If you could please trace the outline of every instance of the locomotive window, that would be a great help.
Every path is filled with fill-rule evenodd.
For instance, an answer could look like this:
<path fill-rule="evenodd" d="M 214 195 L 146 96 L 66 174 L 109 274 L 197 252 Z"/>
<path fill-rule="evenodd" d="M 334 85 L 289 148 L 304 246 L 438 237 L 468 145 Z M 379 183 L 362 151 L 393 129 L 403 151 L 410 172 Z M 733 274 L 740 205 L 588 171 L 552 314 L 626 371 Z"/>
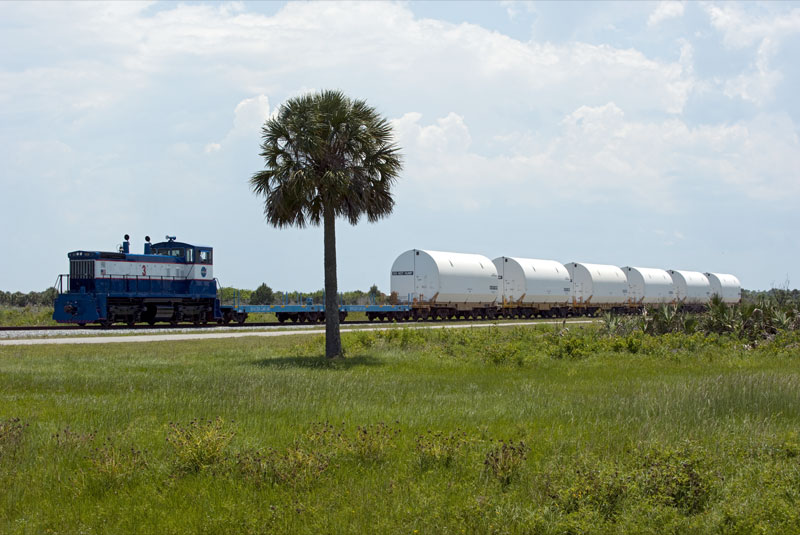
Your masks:
<path fill-rule="evenodd" d="M 166 254 L 173 257 L 182 258 L 184 255 L 184 249 L 182 248 L 174 248 L 176 249 L 172 249 L 166 250 Z"/>
<path fill-rule="evenodd" d="M 187 249 L 186 252 L 186 258 L 187 262 L 192 263 L 194 262 L 194 249 Z"/>
<path fill-rule="evenodd" d="M 199 263 L 204 264 L 212 264 L 213 255 L 211 250 L 200 250 L 199 253 Z"/>

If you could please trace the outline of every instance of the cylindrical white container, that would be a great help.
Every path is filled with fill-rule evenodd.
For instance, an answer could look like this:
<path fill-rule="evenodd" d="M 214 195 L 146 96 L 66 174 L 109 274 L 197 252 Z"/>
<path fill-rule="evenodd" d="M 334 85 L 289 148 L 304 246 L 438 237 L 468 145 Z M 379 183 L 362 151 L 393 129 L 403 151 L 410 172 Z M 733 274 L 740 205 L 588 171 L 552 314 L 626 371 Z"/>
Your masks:
<path fill-rule="evenodd" d="M 741 299 L 741 284 L 737 277 L 731 274 L 711 273 L 705 273 L 710 283 L 712 295 L 719 295 L 725 303 L 732 304 L 739 303 Z"/>
<path fill-rule="evenodd" d="M 493 262 L 483 255 L 411 249 L 398 256 L 391 268 L 391 291 L 397 293 L 398 299 L 401 303 L 415 301 L 442 304 L 442 303 L 491 304 L 497 302 L 499 294 L 499 284 L 497 271 Z"/>
<path fill-rule="evenodd" d="M 704 305 L 709 301 L 711 294 L 711 286 L 708 277 L 701 272 L 681 270 L 667 270 L 675 286 L 675 296 L 678 303 L 689 305 Z"/>
<path fill-rule="evenodd" d="M 569 273 L 564 265 L 556 261 L 510 257 L 497 257 L 493 262 L 497 270 L 500 281 L 501 298 L 505 304 L 529 305 L 534 304 L 555 304 L 566 305 L 571 299 L 571 282 Z"/>
<path fill-rule="evenodd" d="M 667 304 L 675 302 L 675 286 L 668 272 L 662 269 L 625 266 L 621 268 L 627 279 L 628 287 L 628 302 L 635 305 L 646 304 Z"/>
<path fill-rule="evenodd" d="M 627 301 L 627 279 L 621 269 L 616 266 L 573 262 L 565 265 L 572 281 L 572 295 L 576 304 L 601 306 L 606 305 L 621 305 Z"/>

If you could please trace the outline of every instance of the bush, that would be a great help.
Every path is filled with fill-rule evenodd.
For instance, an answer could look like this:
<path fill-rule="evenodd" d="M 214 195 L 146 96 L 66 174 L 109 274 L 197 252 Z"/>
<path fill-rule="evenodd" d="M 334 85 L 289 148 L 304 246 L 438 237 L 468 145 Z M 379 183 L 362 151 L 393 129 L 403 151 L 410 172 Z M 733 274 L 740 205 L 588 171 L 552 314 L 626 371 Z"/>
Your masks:
<path fill-rule="evenodd" d="M 696 514 L 704 509 L 709 499 L 711 488 L 711 475 L 706 465 L 706 453 L 700 448 L 687 443 L 678 449 L 656 448 L 644 453 L 638 475 L 643 494 L 658 504 L 674 507 L 688 514 Z"/>

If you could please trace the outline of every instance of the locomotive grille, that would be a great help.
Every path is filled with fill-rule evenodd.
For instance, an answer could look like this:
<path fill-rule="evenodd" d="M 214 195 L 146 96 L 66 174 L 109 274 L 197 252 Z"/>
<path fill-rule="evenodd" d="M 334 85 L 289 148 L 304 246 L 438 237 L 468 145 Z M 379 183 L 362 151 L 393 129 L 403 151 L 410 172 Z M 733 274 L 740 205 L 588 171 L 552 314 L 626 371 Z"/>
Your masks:
<path fill-rule="evenodd" d="M 70 279 L 94 279 L 94 260 L 70 260 Z"/>

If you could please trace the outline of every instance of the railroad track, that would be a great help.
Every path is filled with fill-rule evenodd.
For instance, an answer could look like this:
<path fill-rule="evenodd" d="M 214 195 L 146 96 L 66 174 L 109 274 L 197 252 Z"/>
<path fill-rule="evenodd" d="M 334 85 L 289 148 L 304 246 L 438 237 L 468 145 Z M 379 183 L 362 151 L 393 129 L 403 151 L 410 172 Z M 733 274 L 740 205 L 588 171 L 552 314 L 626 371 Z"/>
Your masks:
<path fill-rule="evenodd" d="M 183 324 L 174 325 L 166 324 L 147 325 L 140 324 L 129 326 L 123 324 L 104 327 L 97 325 L 80 326 L 76 325 L 18 326 L 0 326 L 0 332 L 15 331 L 82 331 L 86 330 L 104 332 L 139 330 L 145 331 L 149 330 L 190 329 L 242 328 L 255 327 L 297 327 L 301 326 L 322 327 L 324 323 L 287 322 L 283 323 L 273 322 L 251 323 L 237 324 L 239 323 L 222 324 L 210 323 L 205 325 Z M 388 325 L 393 323 L 410 325 L 423 324 L 454 324 L 470 322 L 475 323 L 499 323 L 520 321 L 509 318 L 507 319 L 481 320 L 416 321 L 398 322 L 382 321 L 354 320 L 341 322 L 340 325 Z M 553 318 L 541 318 L 542 321 L 552 322 Z M 534 319 L 525 321 L 537 321 Z"/>

